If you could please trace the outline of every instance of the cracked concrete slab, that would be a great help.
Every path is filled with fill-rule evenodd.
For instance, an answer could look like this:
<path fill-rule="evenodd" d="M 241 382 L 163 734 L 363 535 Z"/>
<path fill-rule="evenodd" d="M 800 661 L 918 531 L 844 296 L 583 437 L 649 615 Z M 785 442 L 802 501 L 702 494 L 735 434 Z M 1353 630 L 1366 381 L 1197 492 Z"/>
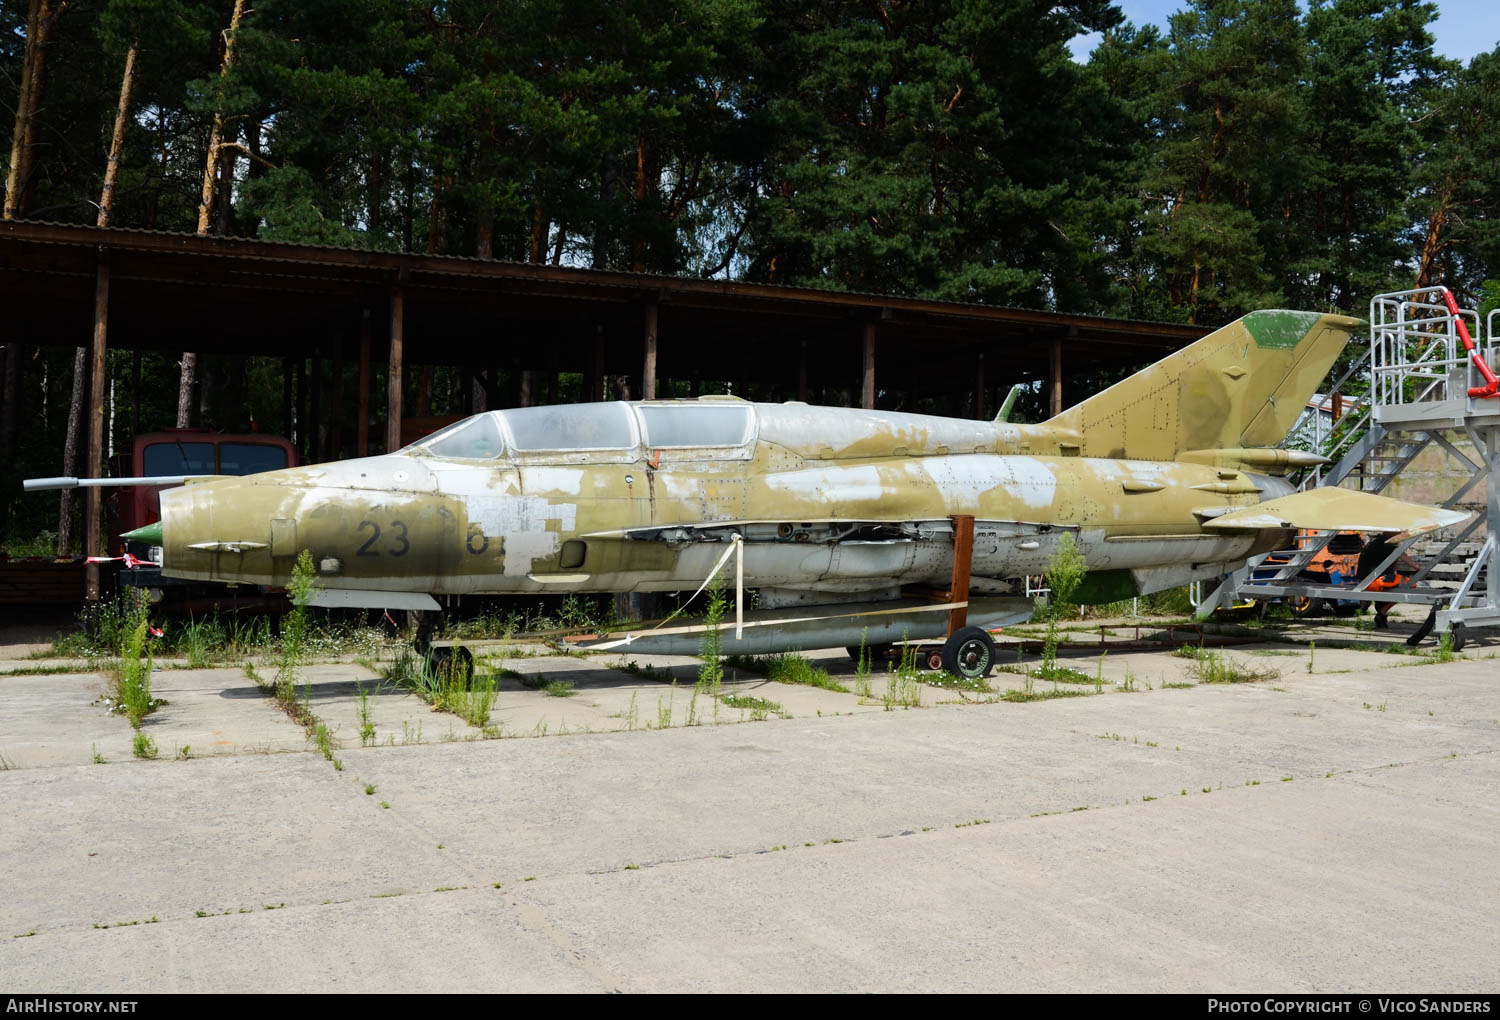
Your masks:
<path fill-rule="evenodd" d="M 948 704 L 744 723 L 452 743 L 429 738 L 420 746 L 343 747 L 341 773 L 312 752 L 3 771 L 0 862 L 17 893 L 0 903 L 0 937 L 0 967 L 17 989 L 540 990 L 1188 990 L 1493 989 L 1500 887 L 1490 865 L 1500 824 L 1500 695 L 1486 659 L 1386 668 L 1391 656 L 1318 650 L 1312 674 L 1300 657 L 1257 656 L 1284 669 L 1276 682 L 1141 691 L 1023 704 Z M 578 683 L 579 695 L 561 700 L 505 682 L 496 707 L 576 703 L 614 723 L 620 700 L 663 688 L 588 658 L 505 663 Z M 354 665 L 317 666 L 314 709 L 348 729 Z M 177 704 L 192 716 L 233 678 L 168 671 Z M 0 748 L 52 702 L 12 699 L 0 681 Z M 1105 664 L 1140 673 L 1186 662 L 1166 654 L 1125 652 Z M 475 960 L 475 947 L 505 967 L 431 966 L 430 960 Z"/>

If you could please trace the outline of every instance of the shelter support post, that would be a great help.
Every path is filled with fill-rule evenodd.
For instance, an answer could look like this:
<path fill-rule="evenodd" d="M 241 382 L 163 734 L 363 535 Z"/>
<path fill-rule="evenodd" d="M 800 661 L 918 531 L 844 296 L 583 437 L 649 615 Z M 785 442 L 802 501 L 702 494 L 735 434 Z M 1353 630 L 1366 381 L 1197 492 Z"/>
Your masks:
<path fill-rule="evenodd" d="M 592 401 L 601 401 L 605 399 L 605 351 L 604 328 L 601 324 L 595 326 L 591 356 L 588 386 L 588 399 Z"/>
<path fill-rule="evenodd" d="M 949 517 L 952 523 L 954 552 L 952 574 L 949 589 L 949 601 L 960 605 L 949 611 L 948 638 L 958 631 L 967 625 L 967 611 L 974 540 L 974 530 L 975 518 L 971 515 L 954 515 Z"/>
<path fill-rule="evenodd" d="M 322 359 L 315 353 L 311 360 L 309 396 L 309 411 L 307 429 L 308 438 L 307 445 L 311 455 L 312 462 L 322 462 L 325 458 L 322 436 L 322 394 L 323 382 Z"/>
<path fill-rule="evenodd" d="M 361 458 L 369 455 L 369 411 L 371 372 L 370 314 L 368 309 L 362 309 L 359 340 L 358 393 L 356 444 L 356 453 Z"/>
<path fill-rule="evenodd" d="M 980 420 L 985 420 L 986 416 L 985 354 L 981 351 L 977 357 L 975 396 L 975 417 Z"/>
<path fill-rule="evenodd" d="M 862 366 L 860 407 L 873 410 L 875 395 L 875 347 L 876 325 L 872 321 L 863 325 Z"/>
<path fill-rule="evenodd" d="M 658 306 L 654 300 L 645 305 L 644 348 L 641 395 L 643 400 L 652 400 L 656 398 Z"/>
<path fill-rule="evenodd" d="M 390 307 L 390 346 L 387 388 L 387 402 L 386 453 L 393 452 L 401 447 L 404 305 L 404 288 L 399 281 L 391 290 Z"/>
<path fill-rule="evenodd" d="M 103 475 L 104 399 L 106 380 L 107 330 L 109 305 L 110 267 L 108 249 L 100 249 L 98 256 L 90 366 L 88 418 L 87 474 L 97 478 Z M 102 554 L 100 488 L 89 487 L 85 494 L 84 552 L 87 557 Z M 85 574 L 85 592 L 89 599 L 97 599 L 99 595 L 99 564 L 88 563 Z"/>
<path fill-rule="evenodd" d="M 1049 416 L 1054 417 L 1060 414 L 1063 408 L 1062 397 L 1062 338 L 1054 338 L 1051 343 L 1049 380 L 1048 384 L 1049 402 Z"/>
<path fill-rule="evenodd" d="M 343 350 L 341 341 L 335 348 L 332 364 L 331 379 L 328 447 L 327 454 L 329 460 L 341 460 L 342 416 Z"/>

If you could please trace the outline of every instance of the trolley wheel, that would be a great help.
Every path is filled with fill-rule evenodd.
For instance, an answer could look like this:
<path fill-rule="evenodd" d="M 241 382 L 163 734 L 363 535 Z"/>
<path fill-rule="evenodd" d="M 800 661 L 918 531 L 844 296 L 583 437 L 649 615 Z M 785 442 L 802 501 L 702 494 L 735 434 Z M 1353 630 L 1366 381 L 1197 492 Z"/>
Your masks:
<path fill-rule="evenodd" d="M 1455 653 L 1460 652 L 1465 646 L 1467 641 L 1466 626 L 1462 621 L 1456 621 L 1451 624 L 1447 632 L 1449 638 L 1451 650 Z"/>
<path fill-rule="evenodd" d="M 989 634 L 979 627 L 964 627 L 949 637 L 943 647 L 941 655 L 942 665 L 948 672 L 968 680 L 980 680 L 988 676 L 996 657 L 995 647 Z"/>
<path fill-rule="evenodd" d="M 1295 596 L 1289 600 L 1289 605 L 1294 615 L 1299 618 L 1314 618 L 1322 615 L 1324 611 L 1324 599 L 1305 596 Z"/>
<path fill-rule="evenodd" d="M 925 652 L 927 668 L 934 671 L 944 669 L 943 656 L 943 650 L 940 648 L 931 648 Z"/>

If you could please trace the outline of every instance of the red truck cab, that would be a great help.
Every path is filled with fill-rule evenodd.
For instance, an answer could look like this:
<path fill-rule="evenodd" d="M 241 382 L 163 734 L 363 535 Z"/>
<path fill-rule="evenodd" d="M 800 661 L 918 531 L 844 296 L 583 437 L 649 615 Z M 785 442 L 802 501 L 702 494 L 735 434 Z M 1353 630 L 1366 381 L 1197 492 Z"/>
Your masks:
<path fill-rule="evenodd" d="M 218 433 L 202 429 L 182 428 L 137 435 L 128 448 L 112 457 L 110 474 L 114 477 L 142 477 L 188 475 L 245 475 L 297 466 L 300 462 L 295 447 L 284 437 L 258 433 L 240 434 Z M 159 493 L 168 486 L 135 486 L 116 490 L 109 499 L 111 555 L 118 555 L 123 551 L 118 535 L 160 520 Z M 146 549 L 130 549 L 136 556 L 147 556 Z"/>

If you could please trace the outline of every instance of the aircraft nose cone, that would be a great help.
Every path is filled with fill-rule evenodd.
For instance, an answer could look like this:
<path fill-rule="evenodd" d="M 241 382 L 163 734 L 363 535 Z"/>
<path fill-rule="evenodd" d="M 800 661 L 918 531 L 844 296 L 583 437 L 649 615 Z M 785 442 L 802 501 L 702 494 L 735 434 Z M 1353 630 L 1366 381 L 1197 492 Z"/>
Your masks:
<path fill-rule="evenodd" d="M 141 542 L 148 545 L 157 546 L 163 545 L 163 527 L 160 521 L 135 529 L 120 536 L 124 540 Z"/>

